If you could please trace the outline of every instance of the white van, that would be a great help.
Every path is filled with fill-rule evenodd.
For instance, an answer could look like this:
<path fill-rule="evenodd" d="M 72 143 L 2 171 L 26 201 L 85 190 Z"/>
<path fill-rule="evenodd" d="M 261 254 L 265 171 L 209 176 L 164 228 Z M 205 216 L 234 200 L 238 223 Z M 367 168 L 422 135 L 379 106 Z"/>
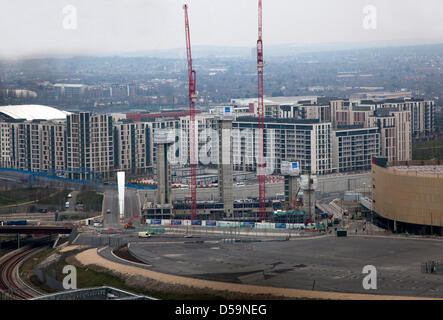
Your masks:
<path fill-rule="evenodd" d="M 70 204 L 68 200 L 65 204 L 65 208 L 69 208 L 70 206 Z"/>
<path fill-rule="evenodd" d="M 150 238 L 151 236 L 151 234 L 147 231 L 141 231 L 143 232 L 138 232 L 138 237 L 141 238 Z"/>

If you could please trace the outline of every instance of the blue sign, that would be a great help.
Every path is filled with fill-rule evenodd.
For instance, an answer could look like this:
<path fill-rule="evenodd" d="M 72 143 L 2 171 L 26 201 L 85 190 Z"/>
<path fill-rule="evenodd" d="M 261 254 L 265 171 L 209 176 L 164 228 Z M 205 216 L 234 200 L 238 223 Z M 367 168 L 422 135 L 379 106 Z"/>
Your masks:
<path fill-rule="evenodd" d="M 181 225 L 182 223 L 182 221 L 180 220 L 171 220 L 171 225 Z"/>
<path fill-rule="evenodd" d="M 284 228 L 285 230 L 286 226 L 286 223 L 275 223 L 275 228 Z"/>
<path fill-rule="evenodd" d="M 225 113 L 230 113 L 231 111 L 231 107 L 225 107 Z"/>
<path fill-rule="evenodd" d="M 255 223 L 253 222 L 242 222 L 241 225 L 241 227 L 246 227 L 253 228 L 255 227 Z"/>
<path fill-rule="evenodd" d="M 192 220 L 191 223 L 193 225 L 200 225 L 201 226 L 202 225 L 202 221 L 200 220 Z"/>
<path fill-rule="evenodd" d="M 206 221 L 206 226 L 216 226 L 216 221 Z"/>
<path fill-rule="evenodd" d="M 298 168 L 298 162 L 292 162 L 292 168 L 296 168 L 294 169 Z"/>

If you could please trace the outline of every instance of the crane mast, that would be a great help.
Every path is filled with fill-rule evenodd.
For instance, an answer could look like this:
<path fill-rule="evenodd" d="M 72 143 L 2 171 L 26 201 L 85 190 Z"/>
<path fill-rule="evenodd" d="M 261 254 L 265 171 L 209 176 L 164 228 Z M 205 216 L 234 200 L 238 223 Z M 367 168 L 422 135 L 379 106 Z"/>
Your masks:
<path fill-rule="evenodd" d="M 266 218 L 266 201 L 265 178 L 264 165 L 265 167 L 264 158 L 264 120 L 263 85 L 263 69 L 264 65 L 263 54 L 262 29 L 262 0 L 258 0 L 258 29 L 257 52 L 257 60 L 258 82 L 258 136 L 257 163 L 257 173 L 259 184 L 259 214 L 260 222 Z"/>
<path fill-rule="evenodd" d="M 192 66 L 191 44 L 190 39 L 190 31 L 188 17 L 187 7 L 186 3 L 183 7 L 185 16 L 185 27 L 186 45 L 187 53 L 188 75 L 189 106 L 190 122 L 189 128 L 190 154 L 191 183 L 190 185 L 191 193 L 191 219 L 196 221 L 197 217 L 196 190 L 196 170 L 197 162 L 196 164 L 195 135 L 195 104 L 198 96 L 198 92 L 196 90 L 196 75 L 195 71 Z"/>

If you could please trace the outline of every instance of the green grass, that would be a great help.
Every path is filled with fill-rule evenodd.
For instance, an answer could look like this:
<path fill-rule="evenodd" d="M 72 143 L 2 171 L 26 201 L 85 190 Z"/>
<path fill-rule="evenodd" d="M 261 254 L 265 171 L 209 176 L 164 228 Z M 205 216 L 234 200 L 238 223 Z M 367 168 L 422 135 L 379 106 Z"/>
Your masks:
<path fill-rule="evenodd" d="M 45 259 L 51 254 L 55 251 L 55 249 L 49 248 L 44 250 L 43 250 L 38 253 L 34 255 L 29 259 L 24 262 L 20 270 L 22 272 L 33 272 L 33 267 L 35 266 Z"/>
<path fill-rule="evenodd" d="M 48 198 L 40 200 L 38 203 L 38 204 L 45 205 L 62 206 L 65 204 L 67 197 L 68 194 L 72 192 L 72 190 L 67 189 L 63 189 L 62 191 Z"/>
<path fill-rule="evenodd" d="M 418 142 L 413 142 L 412 152 L 412 156 L 413 160 L 420 160 L 443 159 L 443 138 L 438 138 L 430 141 Z"/>
<path fill-rule="evenodd" d="M 68 241 L 69 240 L 69 236 L 63 236 L 61 237 L 60 238 L 58 242 L 57 241 L 57 246 L 59 246 Z"/>
<path fill-rule="evenodd" d="M 141 295 L 151 296 L 159 299 L 176 300 L 176 299 L 180 300 L 184 299 L 191 300 L 210 300 L 214 299 L 218 300 L 223 299 L 223 297 L 209 294 L 197 294 L 175 293 L 158 291 L 152 288 L 148 290 L 128 286 L 125 281 L 105 270 L 95 270 L 95 267 L 91 267 L 87 268 L 76 266 L 77 274 L 77 288 L 84 288 L 104 286 L 109 286 Z M 63 277 L 67 275 L 62 273 L 63 267 L 65 266 L 66 260 L 65 263 L 58 263 L 56 270 L 57 280 L 62 281 Z"/>
<path fill-rule="evenodd" d="M 96 193 L 98 192 L 92 191 L 81 191 L 77 196 L 76 201 L 83 204 L 86 211 L 101 211 L 102 207 L 103 195 Z"/>
<path fill-rule="evenodd" d="M 49 188 L 33 188 L 29 188 L 13 189 L 4 191 L 0 191 L 0 206 L 4 206 L 17 204 L 25 202 L 35 201 L 48 195 L 49 194 L 54 193 L 57 189 Z"/>
<path fill-rule="evenodd" d="M 99 272 L 90 268 L 85 268 L 76 266 L 77 274 L 77 284 L 78 288 L 83 288 L 105 286 L 103 285 L 119 288 L 123 288 L 126 290 L 130 290 L 130 288 L 126 287 L 124 281 L 115 276 L 112 275 L 107 272 Z M 66 263 L 57 263 L 56 268 L 56 274 L 57 280 L 62 281 L 66 274 L 62 274 L 63 267 L 68 264 Z"/>
<path fill-rule="evenodd" d="M 60 215 L 58 219 L 59 221 L 70 220 L 81 220 L 86 218 L 78 215 Z"/>
<path fill-rule="evenodd" d="M 25 281 L 30 283 L 34 288 L 42 292 L 51 293 L 55 292 L 55 290 L 41 282 L 38 278 L 34 273 L 34 269 L 33 268 L 45 259 L 56 250 L 48 247 L 48 249 L 43 250 L 33 256 L 24 262 L 20 269 L 20 274 L 25 275 L 21 277 L 25 280 Z M 30 281 L 26 281 L 27 277 Z"/>

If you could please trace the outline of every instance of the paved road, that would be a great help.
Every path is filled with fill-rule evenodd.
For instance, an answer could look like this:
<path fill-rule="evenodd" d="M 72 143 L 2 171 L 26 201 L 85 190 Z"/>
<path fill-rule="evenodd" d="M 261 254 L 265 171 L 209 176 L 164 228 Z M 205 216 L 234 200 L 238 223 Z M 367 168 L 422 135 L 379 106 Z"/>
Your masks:
<path fill-rule="evenodd" d="M 315 290 L 412 296 L 443 297 L 443 276 L 420 273 L 420 263 L 430 260 L 435 260 L 443 257 L 443 241 L 406 239 L 383 237 L 354 237 L 340 238 L 328 236 L 315 239 L 280 242 L 241 243 L 233 244 L 224 243 L 212 244 L 208 243 L 168 244 L 144 243 L 137 242 L 131 244 L 131 249 L 136 250 L 137 256 L 147 263 L 152 265 L 152 270 L 203 279 L 312 290 L 313 284 Z M 362 282 L 365 275 L 361 271 L 365 265 L 374 265 L 377 269 L 377 290 L 363 290 Z"/>
<path fill-rule="evenodd" d="M 114 227 L 112 228 L 120 227 L 119 208 L 118 198 L 118 194 L 116 190 L 109 190 L 104 193 L 103 203 L 102 208 L 102 214 L 104 218 L 104 226 L 107 227 Z M 106 213 L 108 209 L 112 212 L 108 214 Z"/>
<path fill-rule="evenodd" d="M 120 217 L 118 195 L 117 189 L 113 190 L 109 190 L 105 192 L 104 197 L 102 209 L 102 213 L 104 217 L 104 226 L 107 227 L 114 227 L 112 228 L 123 227 L 120 223 Z M 139 200 L 136 191 L 125 189 L 125 207 L 124 211 L 125 217 L 125 222 L 128 222 L 130 218 L 136 215 L 139 215 L 141 211 L 140 206 Z M 106 213 L 108 209 L 112 212 L 109 214 Z M 134 221 L 138 221 L 138 219 L 134 219 Z"/>
<path fill-rule="evenodd" d="M 140 215 L 141 211 L 140 205 L 140 201 L 138 197 L 137 192 L 134 190 L 125 189 L 125 221 L 127 221 L 134 216 Z M 134 222 L 138 221 L 140 219 L 134 219 Z"/>
<path fill-rule="evenodd" d="M 65 211 L 63 212 L 69 213 L 71 214 L 76 213 L 75 208 L 75 206 L 77 202 L 77 198 L 79 191 L 73 191 L 70 193 L 72 197 L 71 198 L 67 198 L 65 202 L 69 202 L 69 208 L 66 209 L 64 205 Z"/>

